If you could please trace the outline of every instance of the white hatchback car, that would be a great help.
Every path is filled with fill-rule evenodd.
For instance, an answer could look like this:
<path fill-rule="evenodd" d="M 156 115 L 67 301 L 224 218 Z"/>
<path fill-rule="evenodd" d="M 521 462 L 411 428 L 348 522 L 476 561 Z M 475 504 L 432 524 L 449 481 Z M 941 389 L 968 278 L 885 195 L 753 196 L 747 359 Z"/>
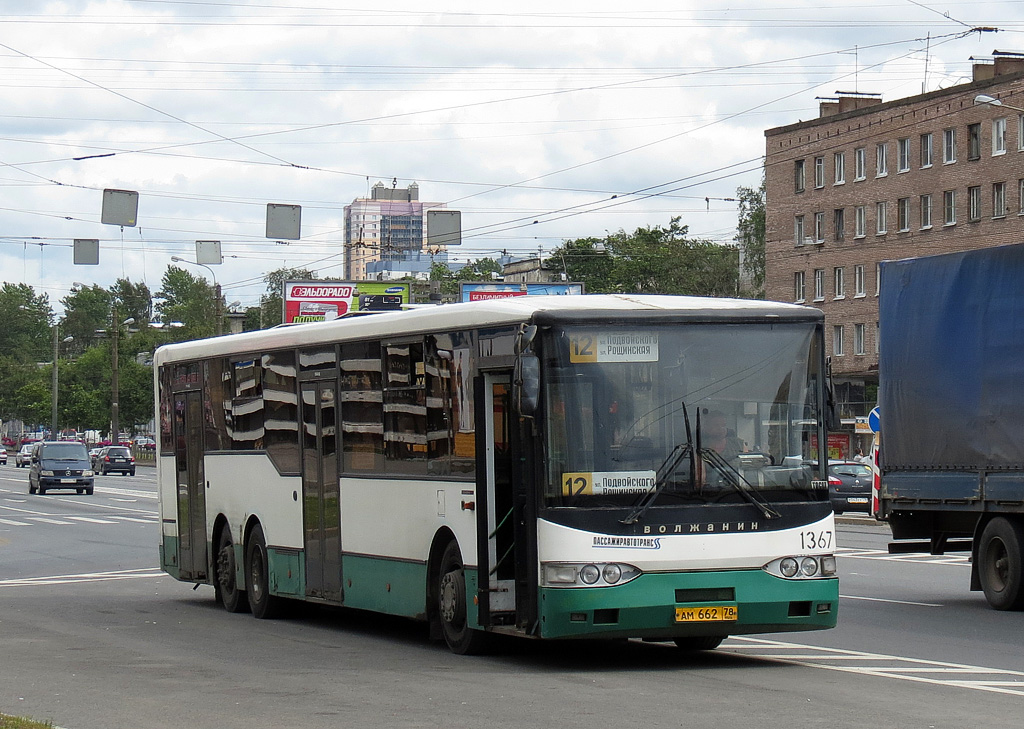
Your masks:
<path fill-rule="evenodd" d="M 32 443 L 23 445 L 16 455 L 15 458 L 15 465 L 18 467 L 28 467 L 31 462 L 31 456 L 33 445 Z"/>

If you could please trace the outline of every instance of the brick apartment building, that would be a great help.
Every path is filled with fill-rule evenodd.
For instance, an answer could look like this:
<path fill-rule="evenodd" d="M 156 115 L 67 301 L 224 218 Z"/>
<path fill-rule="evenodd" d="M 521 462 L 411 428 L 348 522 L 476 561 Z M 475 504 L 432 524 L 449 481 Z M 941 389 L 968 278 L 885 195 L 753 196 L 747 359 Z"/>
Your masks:
<path fill-rule="evenodd" d="M 878 274 L 881 261 L 1021 242 L 1024 238 L 1024 54 L 995 52 L 991 61 L 974 61 L 973 82 L 884 103 L 877 95 L 840 93 L 837 98 L 821 100 L 819 118 L 766 130 L 766 298 L 820 307 L 826 314 L 827 342 L 845 426 L 851 437 L 841 440 L 845 457 L 865 441 L 855 434 L 855 421 L 873 408 L 878 377 Z M 1000 100 L 1001 106 L 976 100 L 979 94 Z"/>

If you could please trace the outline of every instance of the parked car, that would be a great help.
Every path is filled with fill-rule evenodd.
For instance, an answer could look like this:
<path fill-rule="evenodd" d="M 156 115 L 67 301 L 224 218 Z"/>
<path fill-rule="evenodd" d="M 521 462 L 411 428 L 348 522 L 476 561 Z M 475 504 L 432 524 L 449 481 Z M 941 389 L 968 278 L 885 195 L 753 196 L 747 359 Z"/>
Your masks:
<path fill-rule="evenodd" d="M 5 447 L 0 446 L 0 464 L 6 465 L 8 462 L 8 455 L 7 451 Z"/>
<path fill-rule="evenodd" d="M 29 475 L 29 494 L 38 492 L 41 496 L 51 489 L 72 489 L 79 493 L 92 494 L 94 487 L 93 471 L 91 467 L 85 445 L 76 441 L 44 441 L 33 444 Z"/>
<path fill-rule="evenodd" d="M 102 475 L 114 472 L 134 476 L 136 469 L 136 463 L 129 448 L 124 446 L 105 446 L 92 458 L 92 469 Z"/>
<path fill-rule="evenodd" d="M 30 465 L 31 461 L 31 455 L 34 445 L 33 443 L 22 445 L 20 449 L 15 456 L 15 465 L 18 467 L 26 467 Z"/>
<path fill-rule="evenodd" d="M 829 480 L 829 494 L 833 509 L 836 514 L 841 514 L 845 511 L 854 511 L 868 513 L 870 509 L 871 491 L 873 480 L 873 472 L 871 467 L 863 462 L 832 462 L 828 467 Z"/>
<path fill-rule="evenodd" d="M 155 450 L 156 445 L 154 439 L 149 437 L 137 437 L 134 441 L 134 447 L 135 447 L 141 450 Z"/>

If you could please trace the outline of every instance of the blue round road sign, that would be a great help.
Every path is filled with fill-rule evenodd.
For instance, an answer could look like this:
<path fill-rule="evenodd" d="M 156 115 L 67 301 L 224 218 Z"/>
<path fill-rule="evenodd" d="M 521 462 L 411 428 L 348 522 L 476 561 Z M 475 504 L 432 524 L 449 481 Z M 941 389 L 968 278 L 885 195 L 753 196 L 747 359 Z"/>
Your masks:
<path fill-rule="evenodd" d="M 878 433 L 880 429 L 880 422 L 879 409 L 876 405 L 870 412 L 868 418 L 868 425 L 871 432 Z"/>

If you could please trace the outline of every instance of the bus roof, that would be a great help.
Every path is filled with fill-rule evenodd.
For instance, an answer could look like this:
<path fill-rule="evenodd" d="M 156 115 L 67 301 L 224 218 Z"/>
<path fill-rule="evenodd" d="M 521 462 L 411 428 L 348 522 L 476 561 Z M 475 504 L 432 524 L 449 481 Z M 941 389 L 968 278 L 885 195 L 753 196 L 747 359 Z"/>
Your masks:
<path fill-rule="evenodd" d="M 791 321 L 821 321 L 823 317 L 821 310 L 799 305 L 759 300 L 661 295 L 592 294 L 588 295 L 524 296 L 452 304 L 287 326 L 165 345 L 156 351 L 154 365 L 246 352 L 309 346 L 331 341 L 354 340 L 504 325 L 537 320 L 541 323 L 600 321 L 636 322 L 640 320 L 745 321 L 780 319 Z"/>

